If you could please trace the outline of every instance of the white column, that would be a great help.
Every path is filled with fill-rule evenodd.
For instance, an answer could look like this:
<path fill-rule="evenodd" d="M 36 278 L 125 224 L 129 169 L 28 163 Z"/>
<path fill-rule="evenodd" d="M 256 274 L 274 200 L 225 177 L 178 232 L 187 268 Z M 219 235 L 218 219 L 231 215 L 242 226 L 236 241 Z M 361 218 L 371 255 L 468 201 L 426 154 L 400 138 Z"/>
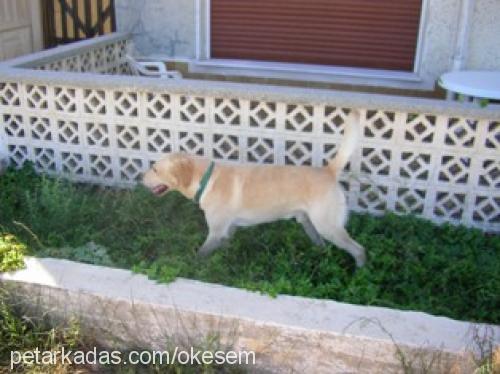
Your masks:
<path fill-rule="evenodd" d="M 195 52 L 195 56 L 196 60 L 200 60 L 201 52 L 201 7 L 200 0 L 194 0 L 195 2 Z"/>
<path fill-rule="evenodd" d="M 469 40 L 472 18 L 474 11 L 475 0 L 461 0 L 461 8 L 458 23 L 457 35 L 456 40 L 455 47 L 455 51 L 452 63 L 452 70 L 456 71 L 462 69 L 466 61 L 468 50 Z"/>

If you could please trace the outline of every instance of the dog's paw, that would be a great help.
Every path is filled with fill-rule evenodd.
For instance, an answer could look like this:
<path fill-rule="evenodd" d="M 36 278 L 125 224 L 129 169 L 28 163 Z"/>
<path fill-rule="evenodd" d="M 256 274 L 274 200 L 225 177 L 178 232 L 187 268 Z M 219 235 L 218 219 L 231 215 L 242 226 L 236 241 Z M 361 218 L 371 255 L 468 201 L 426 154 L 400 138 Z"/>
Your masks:
<path fill-rule="evenodd" d="M 366 262 L 366 255 L 364 251 L 362 253 L 355 257 L 355 261 L 357 269 L 358 268 L 360 268 L 364 266 Z"/>
<path fill-rule="evenodd" d="M 202 258 L 207 257 L 208 254 L 207 251 L 204 251 L 203 248 L 199 248 L 196 253 L 197 257 Z"/>
<path fill-rule="evenodd" d="M 316 246 L 324 247 L 326 246 L 326 242 L 321 238 L 318 239 L 320 240 L 317 240 L 314 244 L 318 245 Z"/>
<path fill-rule="evenodd" d="M 202 247 L 199 248 L 197 252 L 197 257 L 202 258 L 208 257 L 213 251 L 216 248 L 211 248 L 202 246 Z"/>

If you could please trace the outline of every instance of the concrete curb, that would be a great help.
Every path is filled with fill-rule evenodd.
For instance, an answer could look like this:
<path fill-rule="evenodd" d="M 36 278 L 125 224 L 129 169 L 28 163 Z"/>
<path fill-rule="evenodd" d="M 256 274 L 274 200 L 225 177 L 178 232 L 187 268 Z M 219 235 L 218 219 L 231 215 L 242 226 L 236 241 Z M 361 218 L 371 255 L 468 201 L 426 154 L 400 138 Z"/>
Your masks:
<path fill-rule="evenodd" d="M 500 326 L 477 325 L 419 312 L 393 310 L 388 308 L 352 305 L 328 300 L 319 300 L 288 296 L 273 298 L 249 291 L 184 279 L 179 279 L 168 285 L 158 284 L 142 276 L 127 271 L 72 262 L 67 260 L 26 258 L 26 269 L 0 275 L 0 281 L 15 287 L 17 293 L 25 295 L 51 313 L 60 317 L 75 315 L 102 333 L 111 333 L 130 345 L 144 344 L 149 347 L 158 349 L 165 341 L 165 336 L 181 336 L 187 334 L 190 341 L 217 332 L 229 344 L 238 349 L 255 350 L 257 357 L 257 370 L 280 372 L 284 370 L 321 373 L 348 372 L 401 372 L 401 364 L 396 356 L 397 347 L 409 357 L 415 357 L 419 360 L 439 356 L 439 370 L 453 366 L 469 373 L 471 362 L 467 353 L 471 348 L 471 329 L 488 330 L 493 333 L 496 344 L 500 344 Z"/>

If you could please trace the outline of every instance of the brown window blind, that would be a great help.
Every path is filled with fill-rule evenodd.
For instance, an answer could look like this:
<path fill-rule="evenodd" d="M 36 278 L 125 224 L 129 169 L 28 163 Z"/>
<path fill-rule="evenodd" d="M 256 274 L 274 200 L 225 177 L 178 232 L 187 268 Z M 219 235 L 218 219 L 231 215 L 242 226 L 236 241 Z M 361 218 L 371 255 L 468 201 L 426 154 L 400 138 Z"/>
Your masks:
<path fill-rule="evenodd" d="M 270 61 L 330 65 L 410 71 L 413 69 L 418 34 L 422 1 L 417 0 L 221 0 L 211 0 L 210 14 L 211 20 L 211 57 L 216 58 Z"/>

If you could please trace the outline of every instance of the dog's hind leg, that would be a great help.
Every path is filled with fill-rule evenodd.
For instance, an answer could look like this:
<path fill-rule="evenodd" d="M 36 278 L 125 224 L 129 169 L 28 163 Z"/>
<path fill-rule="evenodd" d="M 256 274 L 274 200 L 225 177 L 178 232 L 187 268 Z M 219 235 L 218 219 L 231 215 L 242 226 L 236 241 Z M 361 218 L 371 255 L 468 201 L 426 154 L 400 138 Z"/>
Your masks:
<path fill-rule="evenodd" d="M 312 223 L 306 213 L 300 213 L 296 215 L 296 220 L 303 226 L 304 230 L 312 242 L 316 245 L 320 246 L 324 246 L 326 244 L 325 243 L 321 236 L 317 231 Z"/>
<path fill-rule="evenodd" d="M 357 267 L 362 267 L 366 261 L 366 257 L 365 250 L 362 246 L 352 239 L 344 228 L 347 215 L 347 207 L 345 198 L 340 189 L 335 189 L 331 195 L 326 196 L 310 207 L 307 212 L 310 219 L 316 230 L 322 237 L 348 253 L 354 258 Z"/>
<path fill-rule="evenodd" d="M 354 258 L 357 267 L 362 267 L 366 261 L 366 257 L 365 250 L 362 246 L 352 239 L 342 225 L 343 225 L 343 217 L 339 214 L 342 209 L 338 209 L 336 213 L 323 207 L 315 211 L 310 215 L 311 221 L 319 234 L 324 238 L 347 252 Z"/>
<path fill-rule="evenodd" d="M 351 238 L 350 236 L 344 228 L 335 228 L 331 234 L 333 239 L 332 242 L 339 247 L 345 250 L 353 256 L 355 260 L 357 267 L 363 267 L 366 261 L 366 253 L 364 247 Z"/>
<path fill-rule="evenodd" d="M 333 228 L 327 230 L 320 230 L 321 235 L 326 239 L 334 244 L 341 249 L 342 249 L 349 253 L 354 259 L 357 267 L 361 267 L 365 264 L 366 260 L 366 256 L 365 249 L 359 244 L 351 238 L 345 229 L 341 227 Z"/>

